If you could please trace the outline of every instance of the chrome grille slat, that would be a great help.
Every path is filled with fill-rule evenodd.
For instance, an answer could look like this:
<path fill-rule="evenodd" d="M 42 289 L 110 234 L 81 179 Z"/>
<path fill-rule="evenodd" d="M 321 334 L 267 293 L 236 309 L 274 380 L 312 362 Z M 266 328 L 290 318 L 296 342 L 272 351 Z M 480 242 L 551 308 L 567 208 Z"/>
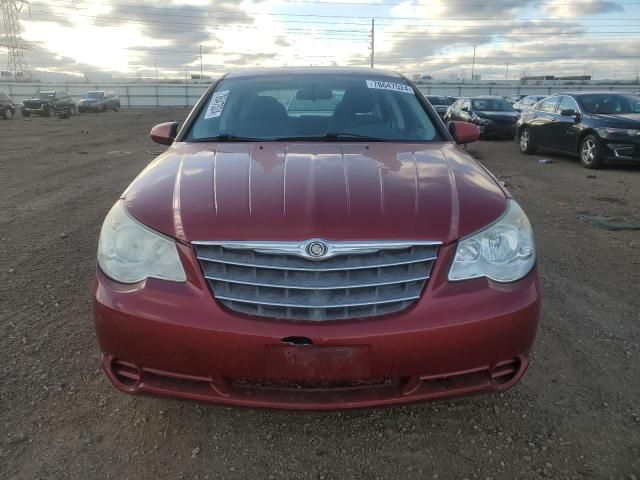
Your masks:
<path fill-rule="evenodd" d="M 262 300 L 252 300 L 216 295 L 217 300 L 225 300 L 231 302 L 244 303 L 257 305 L 259 308 L 263 306 L 290 308 L 326 309 L 340 309 L 354 307 L 371 306 L 393 303 L 397 303 L 416 300 L 420 295 L 410 297 L 389 299 L 377 301 L 372 304 L 369 302 L 353 303 L 322 305 L 311 305 L 291 304 L 276 302 L 270 302 Z"/>
<path fill-rule="evenodd" d="M 205 273 L 205 279 L 217 282 L 224 282 L 249 285 L 260 287 L 265 287 L 289 289 L 299 289 L 304 290 L 312 288 L 322 290 L 345 289 L 351 289 L 390 285 L 421 281 L 428 279 L 428 275 L 416 277 L 411 277 L 377 282 L 365 284 L 344 284 L 322 285 L 313 285 L 305 286 L 289 284 L 268 283 L 251 280 L 211 275 Z"/>
<path fill-rule="evenodd" d="M 250 315 L 291 320 L 324 321 L 372 317 L 399 312 L 411 306 L 420 296 L 429 277 L 440 245 L 435 242 L 363 242 L 364 248 L 356 242 L 328 243 L 331 256 L 321 259 L 310 259 L 300 247 L 305 242 L 254 242 L 250 248 L 240 248 L 239 242 L 194 242 L 196 253 L 208 284 L 215 298 L 231 310 Z"/>
<path fill-rule="evenodd" d="M 435 260 L 437 257 L 429 257 L 416 260 L 410 260 L 392 263 L 390 262 L 377 265 L 348 266 L 342 267 L 333 267 L 325 268 L 320 265 L 313 267 L 291 267 L 275 265 L 262 265 L 245 262 L 223 261 L 225 260 L 214 259 L 203 256 L 197 256 L 198 260 L 206 262 L 217 263 L 255 268 L 261 268 L 281 270 L 291 270 L 319 272 L 336 271 L 357 270 L 371 268 L 407 265 L 409 264 L 429 262 Z"/>

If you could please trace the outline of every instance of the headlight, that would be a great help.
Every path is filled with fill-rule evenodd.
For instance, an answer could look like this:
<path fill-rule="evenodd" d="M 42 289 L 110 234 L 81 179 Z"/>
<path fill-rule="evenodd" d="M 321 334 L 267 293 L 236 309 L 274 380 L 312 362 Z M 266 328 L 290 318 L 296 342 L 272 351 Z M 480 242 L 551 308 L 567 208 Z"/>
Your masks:
<path fill-rule="evenodd" d="M 515 200 L 509 200 L 507 211 L 500 219 L 485 229 L 471 236 L 459 241 L 456 254 L 448 276 L 449 281 L 457 281 L 482 277 L 486 277 L 498 282 L 511 282 L 521 279 L 529 273 L 535 264 L 535 247 L 532 229 L 527 217 Z"/>
<path fill-rule="evenodd" d="M 632 129 L 612 128 L 606 128 L 604 129 L 607 134 L 619 135 L 630 136 L 640 135 L 640 130 L 636 129 Z"/>
<path fill-rule="evenodd" d="M 147 228 L 132 218 L 126 211 L 124 201 L 120 200 L 112 207 L 102 226 L 99 242 L 97 258 L 100 267 L 105 274 L 117 282 L 130 284 L 139 282 L 149 277 L 178 282 L 185 282 L 186 276 L 175 243 L 170 239 Z"/>
<path fill-rule="evenodd" d="M 493 123 L 492 120 L 485 118 L 480 117 L 475 113 L 473 113 L 471 117 L 471 121 L 479 125 L 488 125 Z"/>

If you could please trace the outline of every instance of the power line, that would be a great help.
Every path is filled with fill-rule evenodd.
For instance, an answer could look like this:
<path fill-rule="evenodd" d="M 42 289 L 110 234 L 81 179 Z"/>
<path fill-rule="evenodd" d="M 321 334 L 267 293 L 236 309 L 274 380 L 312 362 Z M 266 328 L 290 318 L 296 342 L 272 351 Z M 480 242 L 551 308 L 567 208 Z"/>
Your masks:
<path fill-rule="evenodd" d="M 185 7 L 184 6 L 168 7 L 159 7 L 148 5 L 143 6 L 137 5 L 118 3 L 109 3 L 113 6 L 121 6 L 127 8 L 137 8 L 145 10 L 156 10 L 165 11 L 169 10 L 190 11 L 201 13 L 213 13 L 217 14 L 228 15 L 228 17 L 221 17 L 232 20 L 234 16 L 240 16 L 244 18 L 247 15 L 262 15 L 278 17 L 311 18 L 345 18 L 344 15 L 304 14 L 294 13 L 284 13 L 244 11 L 232 12 L 227 11 Z M 415 17 L 377 16 L 351 16 L 348 18 L 366 20 L 367 24 L 372 17 L 376 20 L 388 20 L 392 21 L 403 20 L 415 20 Z M 60 2 L 71 4 L 81 4 L 92 6 L 94 5 L 84 0 L 60 0 Z M 460 3 L 449 4 L 449 6 L 458 6 L 487 5 L 487 3 L 472 3 L 464 2 Z M 584 6 L 584 2 L 576 2 L 572 3 L 553 3 L 557 6 L 566 5 Z M 620 5 L 640 5 L 640 2 L 615 2 Z M 521 2 L 512 2 L 510 4 L 516 6 L 522 6 Z M 484 17 L 488 20 L 496 21 L 497 17 Z M 454 20 L 458 21 L 464 19 L 456 17 Z M 479 16 L 471 20 L 481 20 Z M 576 18 L 591 18 L 589 17 L 573 17 Z M 438 5 L 446 6 L 448 5 L 439 3 Z M 38 4 L 49 6 L 49 4 L 44 4 L 40 3 Z M 329 2 L 337 5 L 337 2 Z M 506 5 L 506 3 L 501 3 L 501 5 Z"/>
<path fill-rule="evenodd" d="M 511 37 L 521 37 L 557 35 L 568 35 L 572 36 L 588 33 L 590 37 L 613 36 L 636 34 L 640 35 L 640 30 L 603 30 L 591 32 L 581 31 L 554 32 L 544 31 L 538 31 L 494 33 L 487 32 L 477 33 L 467 33 L 456 31 L 434 32 L 423 32 L 401 31 L 382 31 L 386 35 L 392 35 L 398 38 L 423 37 L 429 38 L 446 34 L 462 38 L 474 38 L 501 35 Z M 114 17 L 95 15 L 88 15 L 77 13 L 73 14 L 84 18 L 89 18 L 121 26 L 123 21 L 145 25 L 150 24 L 173 26 L 207 27 L 208 24 L 200 22 L 183 22 L 156 20 L 145 20 L 123 17 Z M 324 32 L 320 30 L 316 33 L 326 35 L 333 34 L 337 36 L 351 34 L 359 35 L 366 39 L 367 32 L 354 30 L 331 30 Z M 37 11 L 32 11 L 38 18 L 50 18 L 49 12 Z M 261 29 L 259 26 L 234 26 L 233 29 Z M 299 31 L 305 33 L 313 33 L 306 29 L 295 29 L 291 28 L 286 31 Z M 515 26 L 511 28 L 521 29 L 521 26 Z M 545 28 L 532 26 L 531 28 Z M 181 27 L 179 31 L 185 31 Z"/>

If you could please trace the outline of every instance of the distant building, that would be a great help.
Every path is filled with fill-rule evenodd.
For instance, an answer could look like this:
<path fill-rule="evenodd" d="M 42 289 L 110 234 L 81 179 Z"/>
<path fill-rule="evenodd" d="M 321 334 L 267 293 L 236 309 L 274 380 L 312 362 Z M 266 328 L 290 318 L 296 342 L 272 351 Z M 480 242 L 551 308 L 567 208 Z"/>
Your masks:
<path fill-rule="evenodd" d="M 591 75 L 579 75 L 563 76 L 545 75 L 540 76 L 526 76 L 521 78 L 521 82 L 532 81 L 538 81 L 561 80 L 584 81 L 592 80 Z"/>

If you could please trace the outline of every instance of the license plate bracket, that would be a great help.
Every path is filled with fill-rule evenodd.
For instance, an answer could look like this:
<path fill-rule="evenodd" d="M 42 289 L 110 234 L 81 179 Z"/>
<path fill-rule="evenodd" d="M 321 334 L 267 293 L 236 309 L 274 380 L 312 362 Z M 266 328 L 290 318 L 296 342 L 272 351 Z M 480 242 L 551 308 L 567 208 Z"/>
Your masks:
<path fill-rule="evenodd" d="M 370 346 L 319 346 L 271 345 L 265 347 L 265 373 L 267 378 L 285 380 L 306 380 L 310 379 L 323 380 L 352 380 L 368 378 L 370 374 Z"/>

